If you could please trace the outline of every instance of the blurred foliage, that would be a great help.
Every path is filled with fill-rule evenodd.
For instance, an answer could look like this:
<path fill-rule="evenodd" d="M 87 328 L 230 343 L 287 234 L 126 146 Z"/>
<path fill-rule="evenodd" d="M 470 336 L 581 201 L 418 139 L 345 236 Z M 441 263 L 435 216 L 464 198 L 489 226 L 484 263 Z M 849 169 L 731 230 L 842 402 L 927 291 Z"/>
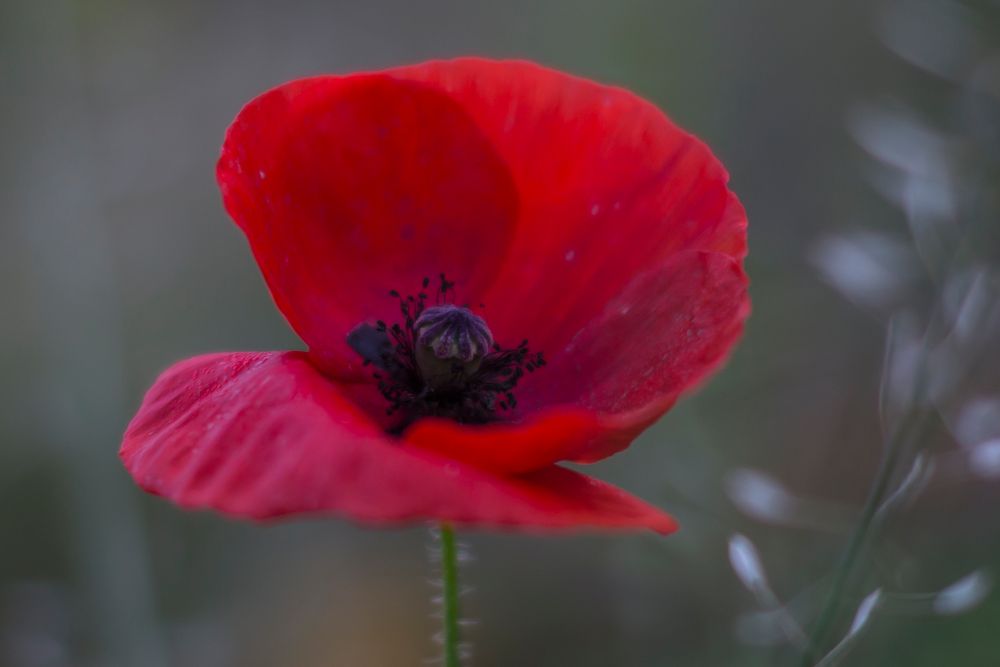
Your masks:
<path fill-rule="evenodd" d="M 6 101 L 0 108 L 0 344 L 0 522 L 0 664 L 13 667 L 136 666 L 410 665 L 434 654 L 423 529 L 375 532 L 332 520 L 256 526 L 176 509 L 136 491 L 114 456 L 124 424 L 157 371 L 179 358 L 208 351 L 299 346 L 273 307 L 241 236 L 221 210 L 212 174 L 223 131 L 242 103 L 266 87 L 306 74 L 359 70 L 458 54 L 523 57 L 634 89 L 707 141 L 727 166 L 750 215 L 754 312 L 744 341 L 725 371 L 619 456 L 588 470 L 675 512 L 685 529 L 671 537 L 468 535 L 476 561 L 466 568 L 477 665 L 688 666 L 794 664 L 794 651 L 736 631 L 757 604 L 729 567 L 727 541 L 737 531 L 753 540 L 774 592 L 810 620 L 882 457 L 878 403 L 885 326 L 892 311 L 922 322 L 941 287 L 919 262 L 926 259 L 884 151 L 943 141 L 954 202 L 945 224 L 978 231 L 960 253 L 963 266 L 997 269 L 1000 252 L 1000 9 L 990 0 L 687 1 L 334 2 L 17 0 L 0 5 L 0 66 Z M 1000 393 L 996 338 L 974 358 L 972 375 L 950 394 L 920 442 L 940 463 L 918 499 L 888 522 L 845 603 L 855 608 L 874 583 L 901 594 L 940 590 L 980 567 L 1000 573 L 999 480 L 971 472 L 952 420 L 972 398 Z M 966 615 L 940 616 L 889 603 L 877 608 L 844 665 L 1000 665 L 1000 597 L 995 593 Z M 734 472 L 760 470 L 820 527 L 761 521 L 732 500 Z"/>

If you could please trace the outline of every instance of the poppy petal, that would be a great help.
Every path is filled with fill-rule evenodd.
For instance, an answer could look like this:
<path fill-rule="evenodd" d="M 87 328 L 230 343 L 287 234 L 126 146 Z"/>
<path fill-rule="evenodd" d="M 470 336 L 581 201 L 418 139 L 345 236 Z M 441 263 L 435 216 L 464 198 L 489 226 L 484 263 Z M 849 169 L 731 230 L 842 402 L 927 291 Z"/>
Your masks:
<path fill-rule="evenodd" d="M 517 474 L 538 470 L 557 462 L 572 458 L 579 452 L 596 446 L 593 439 L 605 436 L 605 430 L 592 411 L 571 408 L 554 410 L 531 416 L 521 422 L 478 425 L 467 425 L 444 419 L 422 419 L 409 428 L 404 435 L 405 444 L 502 474 Z"/>
<path fill-rule="evenodd" d="M 599 528 L 620 530 L 646 528 L 666 534 L 677 527 L 670 516 L 616 488 L 570 470 L 551 466 L 520 476 L 503 476 L 392 441 L 340 392 L 339 386 L 314 369 L 307 354 L 293 353 L 238 353 L 201 356 L 175 365 L 157 380 L 126 432 L 120 455 L 138 484 L 181 505 L 214 509 L 233 515 L 261 519 L 296 513 L 335 514 L 366 522 L 447 521 L 461 525 L 535 529 Z"/>
<path fill-rule="evenodd" d="M 216 173 L 226 209 L 245 233 L 277 305 L 326 371 L 343 376 L 359 375 L 362 360 L 346 344 L 347 333 L 357 324 L 378 319 L 399 320 L 399 305 L 386 294 L 393 288 L 405 295 L 419 291 L 424 276 L 437 280 L 442 272 L 459 286 L 458 298 L 474 300 L 493 279 L 512 237 L 518 198 L 507 168 L 469 115 L 450 97 L 423 85 L 376 74 L 306 78 L 280 86 L 249 102 L 229 127 Z"/>
<path fill-rule="evenodd" d="M 639 275 L 564 347 L 554 353 L 544 371 L 528 377 L 523 393 L 525 399 L 541 405 L 571 403 L 598 413 L 598 420 L 605 430 L 601 436 L 581 443 L 581 448 L 568 459 L 591 462 L 618 451 L 671 407 L 679 396 L 702 381 L 723 362 L 741 333 L 749 308 L 747 280 L 738 260 L 718 253 L 690 252 L 678 255 L 661 268 Z"/>
<path fill-rule="evenodd" d="M 679 252 L 704 249 L 742 259 L 746 251 L 746 215 L 734 194 L 727 189 L 728 174 L 704 144 L 672 123 L 656 106 L 623 89 L 603 85 L 525 62 L 472 59 L 428 63 L 389 72 L 394 76 L 427 84 L 452 96 L 475 121 L 510 169 L 521 200 L 517 228 L 505 261 L 491 289 L 484 295 L 485 315 L 499 342 L 509 344 L 528 337 L 534 348 L 549 354 L 562 347 L 628 285 L 635 276 L 662 265 Z"/>

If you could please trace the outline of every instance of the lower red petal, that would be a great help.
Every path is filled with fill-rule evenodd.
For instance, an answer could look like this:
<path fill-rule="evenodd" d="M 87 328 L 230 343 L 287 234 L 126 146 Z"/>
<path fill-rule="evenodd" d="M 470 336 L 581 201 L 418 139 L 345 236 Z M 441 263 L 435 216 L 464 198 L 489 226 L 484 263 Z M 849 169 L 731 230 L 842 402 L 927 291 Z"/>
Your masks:
<path fill-rule="evenodd" d="M 577 452 L 593 447 L 596 440 L 601 440 L 608 433 L 594 413 L 572 408 L 555 410 L 529 417 L 523 422 L 480 425 L 465 425 L 442 419 L 425 419 L 419 421 L 407 430 L 403 438 L 408 445 L 499 473 L 516 474 L 538 470 L 562 460 L 573 458 Z"/>
<path fill-rule="evenodd" d="M 151 389 L 126 432 L 120 456 L 141 487 L 188 507 L 212 508 L 233 515 L 260 519 L 298 513 L 335 514 L 366 522 L 449 521 L 460 525 L 536 529 L 598 528 L 605 529 L 651 529 L 665 534 L 677 528 L 670 516 L 612 486 L 554 465 L 525 475 L 503 476 L 391 440 L 338 390 L 338 386 L 312 368 L 304 353 L 285 353 L 242 353 L 209 355 L 182 362 L 165 372 Z"/>

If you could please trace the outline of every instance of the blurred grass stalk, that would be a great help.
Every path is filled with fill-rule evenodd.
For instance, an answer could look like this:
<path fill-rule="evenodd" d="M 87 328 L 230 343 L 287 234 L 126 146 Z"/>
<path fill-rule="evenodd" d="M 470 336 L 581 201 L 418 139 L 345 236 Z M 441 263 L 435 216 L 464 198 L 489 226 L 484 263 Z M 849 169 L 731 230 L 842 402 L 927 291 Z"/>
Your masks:
<path fill-rule="evenodd" d="M 881 465 L 871 488 L 870 493 L 834 576 L 829 593 L 805 649 L 801 663 L 803 667 L 825 663 L 826 657 L 819 663 L 815 662 L 821 655 L 833 625 L 839 616 L 848 585 L 877 520 L 885 515 L 881 510 L 890 494 L 891 484 L 897 476 L 900 461 L 904 458 L 904 453 L 921 437 L 928 413 L 923 407 L 927 372 L 926 349 L 929 344 L 929 330 L 924 342 L 924 350 L 918 363 L 918 369 L 906 415 L 894 429 L 885 448 Z M 894 339 L 892 326 L 890 324 L 886 357 L 887 361 L 884 376 L 890 372 Z"/>
<path fill-rule="evenodd" d="M 81 13 L 88 8 L 71 0 L 19 4 L 27 34 L 35 35 L 33 92 L 19 120 L 32 127 L 24 136 L 43 138 L 23 152 L 34 158 L 20 173 L 24 180 L 17 189 L 31 215 L 14 216 L 23 222 L 15 232 L 35 265 L 36 295 L 44 337 L 39 341 L 45 362 L 39 384 L 39 414 L 52 417 L 37 425 L 59 449 L 68 480 L 77 553 L 71 561 L 83 564 L 78 574 L 86 597 L 79 611 L 96 636 L 96 664 L 120 667 L 165 667 L 168 663 L 154 611 L 154 595 L 146 542 L 135 495 L 119 467 L 116 453 L 125 419 L 121 316 L 108 229 L 102 210 L 102 185 L 95 177 L 100 156 L 96 138 L 99 125 L 86 96 L 92 92 L 88 75 Z"/>
<path fill-rule="evenodd" d="M 915 355 L 906 353 L 905 333 L 897 325 L 911 313 L 898 312 L 890 321 L 880 402 L 883 429 L 889 433 L 880 466 L 863 509 L 839 563 L 801 659 L 802 667 L 839 661 L 842 646 L 860 627 L 856 619 L 843 641 L 830 650 L 828 637 L 842 619 L 842 610 L 866 548 L 873 542 L 878 527 L 895 508 L 897 492 L 892 491 L 905 464 L 922 465 L 922 436 L 929 418 L 958 393 L 964 381 L 990 347 L 990 331 L 996 317 L 996 277 L 980 256 L 987 250 L 993 211 L 983 211 L 981 201 L 990 201 L 990 159 L 990 145 L 979 140 L 977 128 L 963 126 L 959 137 L 925 126 L 916 110 L 866 106 L 852 117 L 855 137 L 883 171 L 882 190 L 904 211 L 915 255 L 922 261 L 933 295 L 926 326 Z M 908 63 L 955 84 L 962 100 L 978 95 L 972 84 L 976 64 L 969 46 L 975 42 L 964 4 L 946 1 L 933 6 L 911 0 L 898 0 L 884 4 L 882 38 L 887 47 Z M 818 252 L 818 262 L 832 284 L 842 287 L 848 297 L 870 306 L 884 299 L 867 299 L 853 288 L 895 293 L 901 285 L 860 285 L 847 260 L 855 254 L 843 252 L 846 240 Z M 926 29 L 928 17 L 915 21 L 915 13 L 929 11 L 943 13 L 947 30 L 936 40 L 922 42 L 907 32 L 915 26 Z M 913 273 L 908 265 L 901 270 L 879 263 L 881 273 L 894 279 Z M 921 304 L 902 303 L 907 312 L 919 310 Z M 986 153 L 981 165 L 975 161 L 977 150 Z M 866 622 L 875 603 L 863 607 Z M 882 599 L 879 589 L 865 600 Z M 976 290 L 986 290 L 986 297 L 977 298 Z M 867 256 L 880 255 L 876 247 Z"/>

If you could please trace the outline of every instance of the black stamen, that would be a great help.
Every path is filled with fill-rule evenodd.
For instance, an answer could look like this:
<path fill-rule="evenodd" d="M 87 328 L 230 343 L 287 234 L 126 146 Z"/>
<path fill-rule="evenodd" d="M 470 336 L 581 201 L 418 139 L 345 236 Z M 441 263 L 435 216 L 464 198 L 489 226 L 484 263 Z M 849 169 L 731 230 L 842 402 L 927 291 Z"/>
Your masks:
<path fill-rule="evenodd" d="M 487 352 L 480 352 L 473 367 L 463 360 L 456 360 L 447 372 L 455 379 L 430 385 L 417 363 L 418 340 L 415 325 L 427 308 L 428 294 L 422 291 L 414 295 L 403 296 L 393 288 L 388 295 L 398 300 L 403 324 L 377 321 L 375 326 L 360 324 L 348 335 L 348 344 L 362 357 L 364 366 L 373 365 L 382 372 L 372 373 L 380 392 L 389 403 L 386 415 L 402 414 L 404 418 L 392 431 L 400 432 L 411 422 L 423 416 L 435 416 L 449 418 L 465 423 L 483 423 L 497 420 L 497 412 L 517 409 L 517 401 L 513 391 L 525 372 L 532 372 L 545 365 L 542 353 L 530 353 L 527 339 L 523 339 L 515 348 L 504 348 L 494 342 Z M 455 282 L 448 280 L 441 272 L 434 300 L 438 306 L 454 301 Z M 469 330 L 459 339 L 463 350 L 467 349 Z M 425 291 L 432 279 L 425 277 L 420 284 Z"/>

